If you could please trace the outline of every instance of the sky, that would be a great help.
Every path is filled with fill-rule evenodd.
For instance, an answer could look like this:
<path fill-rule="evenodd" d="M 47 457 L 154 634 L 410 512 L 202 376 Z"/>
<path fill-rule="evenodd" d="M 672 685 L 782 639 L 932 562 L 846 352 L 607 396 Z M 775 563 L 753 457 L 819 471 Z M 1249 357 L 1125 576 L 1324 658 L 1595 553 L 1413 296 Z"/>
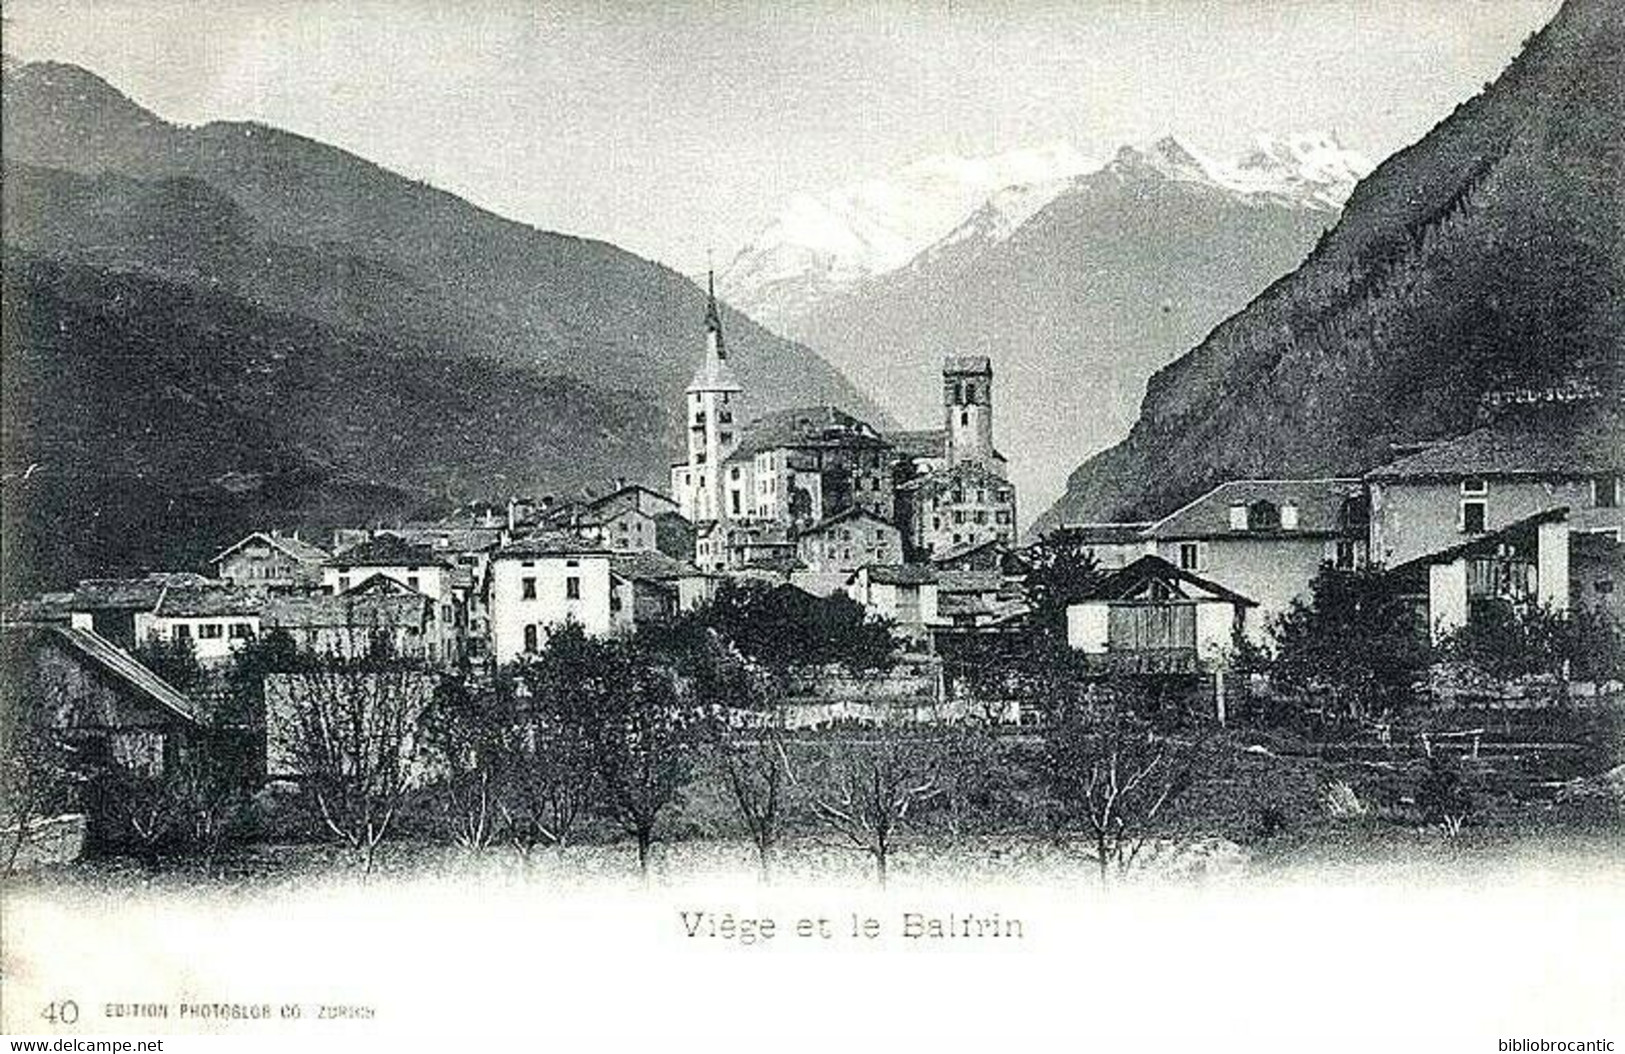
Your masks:
<path fill-rule="evenodd" d="M 938 154 L 984 155 L 1066 139 L 1092 157 L 1168 133 L 1216 155 L 1240 151 L 1258 132 L 1329 131 L 1376 161 L 1415 140 L 1505 67 L 1525 37 L 1553 15 L 1559 0 L 1077 0 L 1071 3 L 805 0 L 517 3 L 512 0 L 219 0 L 206 4 L 141 0 L 7 0 L 4 48 L 15 59 L 58 59 L 85 66 L 166 119 L 191 124 L 221 119 L 262 121 L 336 145 L 525 223 L 612 242 L 692 274 L 703 270 L 709 253 L 722 265 L 799 192 L 816 192 Z"/>

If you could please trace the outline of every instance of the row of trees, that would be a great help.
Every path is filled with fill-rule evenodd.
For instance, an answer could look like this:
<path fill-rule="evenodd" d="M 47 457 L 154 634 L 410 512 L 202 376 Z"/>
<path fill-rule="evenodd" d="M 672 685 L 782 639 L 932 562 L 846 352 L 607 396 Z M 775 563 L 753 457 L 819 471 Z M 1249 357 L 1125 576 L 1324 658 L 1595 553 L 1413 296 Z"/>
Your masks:
<path fill-rule="evenodd" d="M 869 858 L 883 883 L 897 846 L 925 824 L 954 836 L 995 814 L 1066 840 L 1085 835 L 1104 874 L 1128 863 L 1190 781 L 1195 752 L 1148 720 L 1144 693 L 1127 685 L 1072 678 L 1060 654 L 1046 651 L 1015 679 L 1053 711 L 1041 742 L 1019 743 L 988 719 L 923 724 L 910 711 L 878 724 L 808 734 L 789 728 L 781 705 L 793 670 L 809 661 L 871 671 L 890 665 L 895 649 L 889 630 L 843 598 L 816 600 L 796 590 L 727 589 L 704 611 L 622 637 L 593 638 L 571 624 L 554 631 L 536 656 L 489 676 L 473 671 L 433 678 L 418 665 L 383 653 L 348 661 L 282 655 L 273 679 L 292 726 L 290 748 L 309 816 L 369 869 L 405 809 L 426 805 L 443 835 L 472 851 L 509 846 L 524 858 L 540 847 L 568 845 L 588 823 L 597 835 L 607 827 L 633 844 L 640 871 L 647 876 L 655 841 L 675 823 L 697 786 L 709 780 L 767 876 L 789 831 L 808 831 Z"/>
<path fill-rule="evenodd" d="M 1397 594 L 1378 570 L 1336 571 L 1326 567 L 1312 582 L 1308 597 L 1296 601 L 1271 628 L 1271 647 L 1261 649 L 1239 640 L 1235 650 L 1241 668 L 1268 674 L 1275 687 L 1293 698 L 1313 700 L 1353 721 L 1412 708 L 1425 699 L 1428 671 L 1439 663 L 1459 665 L 1498 683 L 1531 677 L 1599 682 L 1625 680 L 1625 628 L 1605 611 L 1589 609 L 1559 612 L 1533 604 L 1488 603 L 1476 608 L 1467 623 L 1433 642 L 1413 600 Z"/>

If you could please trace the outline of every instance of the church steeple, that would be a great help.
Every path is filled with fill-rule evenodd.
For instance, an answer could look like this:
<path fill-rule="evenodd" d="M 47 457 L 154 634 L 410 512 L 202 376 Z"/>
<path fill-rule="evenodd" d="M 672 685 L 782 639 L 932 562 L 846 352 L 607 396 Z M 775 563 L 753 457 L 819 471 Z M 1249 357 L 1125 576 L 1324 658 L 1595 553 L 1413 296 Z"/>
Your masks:
<path fill-rule="evenodd" d="M 714 271 L 708 268 L 708 300 L 705 318 L 705 325 L 707 336 L 708 352 L 714 349 L 717 359 L 726 360 L 727 356 L 720 314 L 715 292 Z"/>

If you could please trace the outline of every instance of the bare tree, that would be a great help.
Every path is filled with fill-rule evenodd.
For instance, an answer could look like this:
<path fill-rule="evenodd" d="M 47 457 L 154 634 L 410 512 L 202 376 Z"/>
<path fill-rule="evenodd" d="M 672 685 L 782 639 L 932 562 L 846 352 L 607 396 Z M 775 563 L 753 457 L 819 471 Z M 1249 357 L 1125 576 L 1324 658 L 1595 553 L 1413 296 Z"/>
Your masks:
<path fill-rule="evenodd" d="M 53 714 L 72 709 L 68 686 L 59 679 L 43 675 L 31 660 L 23 633 L 0 636 L 0 646 L 5 650 L 3 671 L 0 675 L 0 819 L 9 834 L 3 849 L 6 875 L 12 872 L 37 822 L 65 808 L 71 800 L 76 767 L 74 751 L 53 725 Z"/>
<path fill-rule="evenodd" d="M 417 731 L 420 716 L 429 701 L 433 680 L 418 664 L 400 658 L 371 656 L 357 659 L 327 657 L 283 678 L 292 715 L 294 736 L 293 751 L 302 782 L 326 828 L 359 855 L 365 874 L 372 871 L 379 846 L 389 831 L 405 793 L 424 774 Z"/>
<path fill-rule="evenodd" d="M 1082 829 L 1091 838 L 1102 884 L 1108 881 L 1113 867 L 1120 873 L 1130 868 L 1169 807 L 1192 782 L 1194 751 L 1159 733 L 1134 713 L 1122 691 L 1105 690 L 1065 702 L 1052 713 L 1045 735 L 1046 759 L 1058 830 Z"/>
<path fill-rule="evenodd" d="M 547 728 L 567 735 L 589 755 L 606 814 L 636 843 L 640 876 L 648 882 L 652 848 L 660 819 L 674 802 L 690 773 L 700 725 L 698 709 L 686 691 L 678 668 L 666 657 L 637 640 L 590 638 L 574 623 L 554 631 L 540 657 L 522 671 L 544 714 L 556 715 L 558 724 Z"/>
<path fill-rule="evenodd" d="M 807 777 L 794 777 L 809 798 L 816 819 L 849 847 L 869 855 L 875 865 L 877 883 L 886 885 L 891 857 L 903 829 L 920 808 L 944 792 L 941 746 L 924 729 L 897 721 L 889 721 L 831 740 L 821 748 Z"/>

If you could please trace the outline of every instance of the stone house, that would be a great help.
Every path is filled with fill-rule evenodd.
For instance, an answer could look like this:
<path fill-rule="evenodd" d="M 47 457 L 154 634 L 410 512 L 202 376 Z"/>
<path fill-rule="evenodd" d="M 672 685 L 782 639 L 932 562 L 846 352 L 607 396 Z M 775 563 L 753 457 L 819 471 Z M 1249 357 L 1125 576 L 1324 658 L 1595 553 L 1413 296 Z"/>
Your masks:
<path fill-rule="evenodd" d="M 866 564 L 888 564 L 901 561 L 903 554 L 901 533 L 891 523 L 868 511 L 854 507 L 800 531 L 796 539 L 796 553 L 801 563 L 810 571 L 849 573 Z"/>

